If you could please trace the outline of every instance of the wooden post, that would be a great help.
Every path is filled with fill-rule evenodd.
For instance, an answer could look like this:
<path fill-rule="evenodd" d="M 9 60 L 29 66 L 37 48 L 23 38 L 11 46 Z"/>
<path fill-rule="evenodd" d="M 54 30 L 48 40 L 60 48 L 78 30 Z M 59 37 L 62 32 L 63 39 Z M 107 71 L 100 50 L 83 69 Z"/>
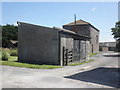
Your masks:
<path fill-rule="evenodd" d="M 63 63 L 63 67 L 65 65 L 64 61 L 65 57 L 65 47 L 63 47 L 63 53 L 62 51 L 63 56 L 62 54 L 63 58 L 62 59 Z"/>
<path fill-rule="evenodd" d="M 66 67 L 68 64 L 68 49 L 66 49 Z"/>
<path fill-rule="evenodd" d="M 74 31 L 76 32 L 76 14 L 74 14 L 74 20 L 75 18 L 74 25 L 75 23 L 74 27 Z"/>

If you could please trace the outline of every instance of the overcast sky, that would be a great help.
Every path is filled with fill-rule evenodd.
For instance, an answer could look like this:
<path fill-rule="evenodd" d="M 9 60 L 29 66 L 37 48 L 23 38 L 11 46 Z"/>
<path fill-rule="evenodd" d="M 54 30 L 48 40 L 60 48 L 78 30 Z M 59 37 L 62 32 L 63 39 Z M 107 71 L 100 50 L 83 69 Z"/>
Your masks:
<path fill-rule="evenodd" d="M 34 24 L 41 25 L 49 27 L 53 27 L 54 26 L 58 27 L 62 27 L 62 25 L 69 23 L 74 21 L 74 14 L 76 14 L 77 18 L 77 20 L 80 19 L 84 20 L 90 23 L 100 30 L 100 42 L 113 41 L 114 41 L 113 37 L 111 34 L 111 28 L 114 27 L 116 21 L 117 23 L 118 19 L 118 3 L 116 2 L 55 2 L 57 3 L 53 2 L 3 2 L 2 5 L 2 23 L 3 25 L 8 24 L 16 24 L 17 21 L 21 21 Z"/>

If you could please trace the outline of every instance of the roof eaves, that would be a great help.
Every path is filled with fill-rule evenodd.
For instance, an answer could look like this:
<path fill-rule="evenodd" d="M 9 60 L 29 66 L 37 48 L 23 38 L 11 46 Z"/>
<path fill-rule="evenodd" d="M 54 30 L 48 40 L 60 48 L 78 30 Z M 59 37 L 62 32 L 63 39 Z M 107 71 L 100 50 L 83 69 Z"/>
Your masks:
<path fill-rule="evenodd" d="M 99 32 L 101 31 L 95 27 L 91 24 L 89 24 L 89 25 Z"/>
<path fill-rule="evenodd" d="M 72 31 L 66 29 L 62 29 L 57 27 L 54 27 L 54 29 L 60 30 L 58 31 L 65 33 L 63 32 L 67 33 L 79 36 L 90 39 L 90 37 L 82 35 L 83 34 L 78 34 Z"/>

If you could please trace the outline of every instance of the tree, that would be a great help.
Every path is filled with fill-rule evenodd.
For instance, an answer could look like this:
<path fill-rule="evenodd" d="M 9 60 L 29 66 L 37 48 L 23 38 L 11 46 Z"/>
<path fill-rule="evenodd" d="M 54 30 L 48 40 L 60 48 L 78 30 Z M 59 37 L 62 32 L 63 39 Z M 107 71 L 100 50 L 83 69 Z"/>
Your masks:
<path fill-rule="evenodd" d="M 2 47 L 2 26 L 0 24 L 0 47 Z"/>
<path fill-rule="evenodd" d="M 7 25 L 2 26 L 2 47 L 7 47 L 8 43 L 10 43 L 10 40 L 17 40 L 18 27 L 16 26 L 7 24 Z"/>
<path fill-rule="evenodd" d="M 112 36 L 113 34 L 116 41 L 116 47 L 117 51 L 120 51 L 120 21 L 119 21 L 117 22 L 116 23 L 116 24 L 114 28 L 112 28 Z"/>
<path fill-rule="evenodd" d="M 116 23 L 116 24 L 114 28 L 112 28 L 112 35 L 114 35 L 114 37 L 116 40 L 120 39 L 120 21 L 119 21 L 117 22 Z"/>

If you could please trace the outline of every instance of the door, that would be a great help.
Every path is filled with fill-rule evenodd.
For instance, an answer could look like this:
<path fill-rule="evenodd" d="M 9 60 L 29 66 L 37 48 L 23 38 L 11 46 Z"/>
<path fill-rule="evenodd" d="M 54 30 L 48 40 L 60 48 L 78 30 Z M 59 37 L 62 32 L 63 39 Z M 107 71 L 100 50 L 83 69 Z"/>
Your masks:
<path fill-rule="evenodd" d="M 80 41 L 78 40 L 74 40 L 73 45 L 73 60 L 75 61 L 79 61 L 80 59 Z"/>
<path fill-rule="evenodd" d="M 86 58 L 86 45 L 85 41 L 81 41 L 80 46 L 80 59 L 82 60 Z"/>

